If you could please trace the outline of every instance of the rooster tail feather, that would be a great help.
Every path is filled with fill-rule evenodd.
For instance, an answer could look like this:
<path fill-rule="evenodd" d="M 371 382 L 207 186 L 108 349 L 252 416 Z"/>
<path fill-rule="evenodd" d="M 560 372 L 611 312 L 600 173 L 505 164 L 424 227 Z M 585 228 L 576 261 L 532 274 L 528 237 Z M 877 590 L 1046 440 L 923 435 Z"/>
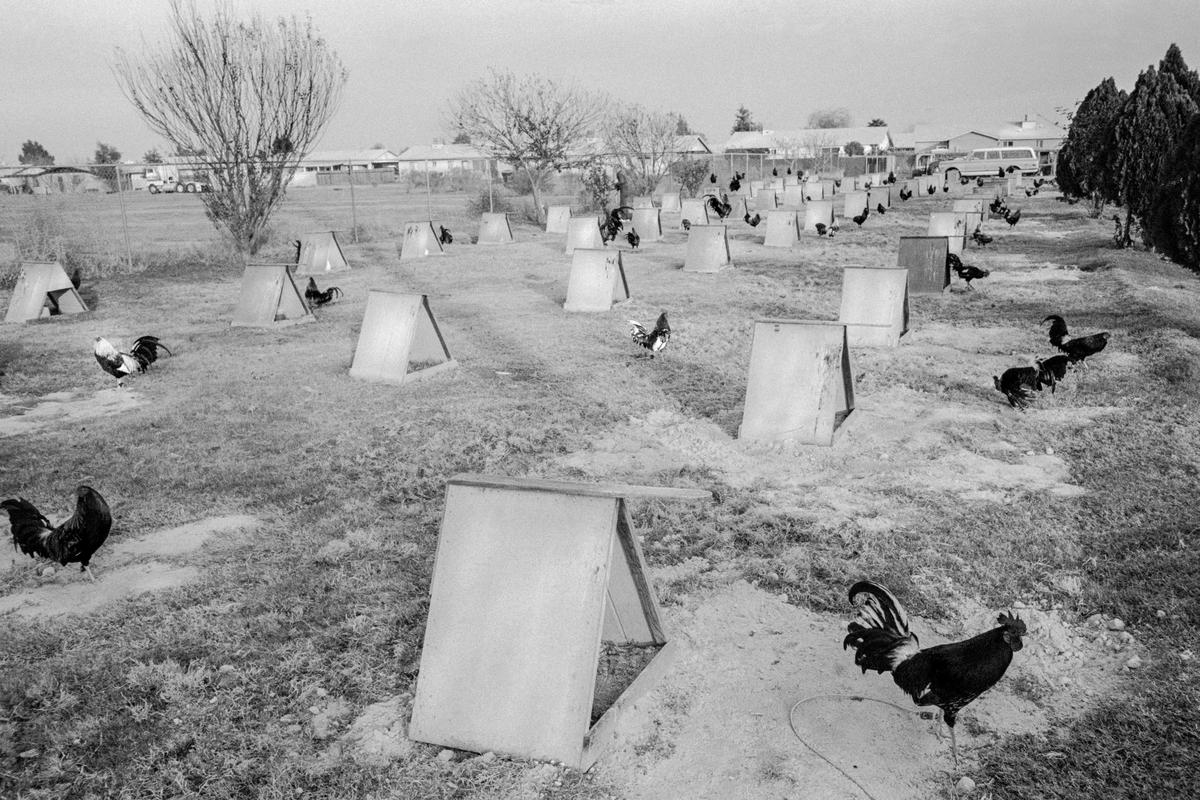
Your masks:
<path fill-rule="evenodd" d="M 868 595 L 866 601 L 860 606 L 858 616 L 847 625 L 848 634 L 843 641 L 843 648 L 853 647 L 855 651 L 855 663 L 865 671 L 871 669 L 881 672 L 890 671 L 917 652 L 919 648 L 917 637 L 910 632 L 907 613 L 897 598 L 885 586 L 868 580 L 855 583 L 851 588 L 849 594 L 851 601 L 860 594 Z"/>
<path fill-rule="evenodd" d="M 33 504 L 23 498 L 0 501 L 0 507 L 8 512 L 13 540 L 14 548 L 19 548 L 26 555 L 46 555 L 44 548 L 45 535 L 53 529 L 50 522 Z"/>
<path fill-rule="evenodd" d="M 1051 322 L 1051 326 L 1049 332 L 1049 337 L 1050 343 L 1057 348 L 1068 334 L 1068 329 L 1064 319 L 1060 316 L 1056 315 L 1049 315 L 1043 319 L 1043 324 L 1047 322 Z"/>

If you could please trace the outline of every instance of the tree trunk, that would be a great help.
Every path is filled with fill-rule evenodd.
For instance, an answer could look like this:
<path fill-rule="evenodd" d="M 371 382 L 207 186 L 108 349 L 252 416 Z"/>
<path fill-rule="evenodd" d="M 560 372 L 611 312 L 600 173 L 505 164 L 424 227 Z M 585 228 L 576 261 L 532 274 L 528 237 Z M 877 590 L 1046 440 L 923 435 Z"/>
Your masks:
<path fill-rule="evenodd" d="M 1121 244 L 1122 248 L 1129 248 L 1132 244 L 1131 229 L 1133 218 L 1133 213 L 1131 209 L 1127 207 L 1125 220 Z"/>
<path fill-rule="evenodd" d="M 539 185 L 541 174 L 541 170 L 535 171 L 527 162 L 522 161 L 521 166 L 530 181 L 534 205 L 534 210 L 535 218 L 538 224 L 545 224 L 545 216 L 542 205 L 541 192 Z"/>

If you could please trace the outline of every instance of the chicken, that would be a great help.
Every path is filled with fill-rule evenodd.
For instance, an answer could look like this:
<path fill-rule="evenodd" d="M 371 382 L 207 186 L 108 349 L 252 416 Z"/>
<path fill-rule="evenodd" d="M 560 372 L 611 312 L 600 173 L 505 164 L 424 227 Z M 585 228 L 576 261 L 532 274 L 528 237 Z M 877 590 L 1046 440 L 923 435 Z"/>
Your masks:
<path fill-rule="evenodd" d="M 997 196 L 988 204 L 989 211 L 993 214 L 1002 214 L 1006 212 L 1005 206 L 1001 198 Z"/>
<path fill-rule="evenodd" d="M 995 388 L 1005 396 L 1011 406 L 1023 411 L 1027 406 L 1031 396 L 1027 390 L 1040 391 L 1043 387 L 1038 368 L 1032 367 L 1015 367 L 1005 370 L 1000 377 L 993 376 Z"/>
<path fill-rule="evenodd" d="M 744 179 L 744 174 L 735 172 L 734 176 L 729 183 L 729 191 L 736 192 L 740 191 L 741 185 L 741 180 Z"/>
<path fill-rule="evenodd" d="M 792 175 L 793 171 L 792 167 L 789 166 L 786 171 L 787 176 L 788 175 Z"/>
<path fill-rule="evenodd" d="M 1087 336 L 1074 338 L 1063 342 L 1064 338 L 1069 334 L 1065 321 L 1060 315 L 1049 315 L 1043 320 L 1043 324 L 1050 321 L 1049 338 L 1050 343 L 1059 350 L 1067 355 L 1071 363 L 1082 362 L 1087 358 L 1100 352 L 1106 347 L 1109 337 L 1109 332 L 1103 332 Z"/>
<path fill-rule="evenodd" d="M 1053 394 L 1056 390 L 1056 384 L 1065 378 L 1070 362 L 1069 356 L 1060 354 L 1044 360 L 1036 361 L 1039 373 L 1039 381 L 1044 385 L 1049 385 Z"/>
<path fill-rule="evenodd" d="M 913 193 L 911 189 L 908 189 L 907 185 L 902 186 L 899 192 L 899 197 L 902 201 L 906 201 L 912 197 Z"/>
<path fill-rule="evenodd" d="M 1006 177 L 1005 172 L 1003 168 L 998 168 L 998 177 L 1000 178 L 1004 178 Z"/>
<path fill-rule="evenodd" d="M 135 371 L 145 373 L 149 365 L 158 359 L 159 348 L 171 356 L 171 351 L 154 336 L 146 335 L 135 339 L 129 353 L 122 352 L 102 337 L 97 337 L 94 341 L 94 354 L 97 361 L 104 371 L 118 379 L 118 386 L 124 386 L 124 379 Z"/>
<path fill-rule="evenodd" d="M 710 173 L 710 183 L 714 183 L 713 184 L 717 183 L 717 177 L 714 173 Z"/>
<path fill-rule="evenodd" d="M 949 185 L 948 183 L 944 183 L 942 189 L 943 193 L 948 193 L 950 189 Z"/>
<path fill-rule="evenodd" d="M 842 180 L 840 179 L 836 179 L 835 178 L 834 183 L 835 188 L 841 188 L 842 184 Z"/>
<path fill-rule="evenodd" d="M 1032 181 L 1034 189 L 1039 189 L 1045 184 L 1046 180 L 1043 178 L 1037 178 Z"/>
<path fill-rule="evenodd" d="M 778 172 L 777 168 L 772 167 L 772 176 L 774 177 L 778 177 Z"/>
<path fill-rule="evenodd" d="M 964 266 L 960 266 L 954 270 L 959 278 L 965 280 L 969 290 L 974 290 L 971 282 L 975 279 L 987 278 L 991 271 L 970 265 Z"/>
<path fill-rule="evenodd" d="M 818 236 L 825 236 L 827 232 L 827 227 L 824 223 L 817 222 L 814 227 L 817 232 Z"/>
<path fill-rule="evenodd" d="M 80 563 L 80 572 L 85 572 L 91 580 L 96 580 L 90 569 L 90 558 L 108 537 L 112 522 L 110 510 L 102 496 L 89 486 L 81 485 L 75 489 L 76 505 L 74 515 L 56 527 L 28 501 L 21 497 L 0 501 L 0 507 L 8 512 L 14 545 L 26 555 L 51 559 L 61 564 Z"/>
<path fill-rule="evenodd" d="M 744 221 L 752 227 L 756 227 L 760 224 L 762 219 L 760 213 L 756 212 L 752 218 L 748 212 L 744 216 Z"/>
<path fill-rule="evenodd" d="M 686 218 L 681 220 L 681 227 L 686 231 L 690 231 L 691 226 L 691 222 Z"/>
<path fill-rule="evenodd" d="M 439 241 L 442 245 L 453 243 L 453 237 L 450 231 L 445 227 L 439 225 Z"/>
<path fill-rule="evenodd" d="M 310 309 L 331 303 L 335 298 L 342 296 L 342 291 L 339 287 L 331 286 L 323 291 L 319 289 L 313 277 L 310 277 L 305 291 L 305 299 Z"/>
<path fill-rule="evenodd" d="M 719 198 L 711 194 L 706 194 L 707 206 L 721 219 L 725 219 L 732 211 L 732 205 L 728 203 L 726 198 Z"/>
<path fill-rule="evenodd" d="M 1016 651 L 1022 648 L 1027 625 L 1018 616 L 1002 613 L 997 618 L 1000 626 L 966 640 L 921 649 L 917 636 L 910 631 L 907 612 L 896 597 L 881 584 L 866 580 L 855 583 L 849 590 L 851 603 L 859 593 L 868 595 L 856 618 L 848 624 L 842 647 L 855 649 L 855 663 L 863 671 L 892 672 L 894 681 L 919 706 L 938 706 L 951 733 L 952 755 L 957 766 L 957 750 L 954 730 L 957 716 L 963 708 L 993 686 L 1003 677 Z"/>
<path fill-rule="evenodd" d="M 602 239 L 602 244 L 606 245 L 610 241 L 615 241 L 619 233 L 623 228 L 623 218 L 621 214 L 622 211 L 628 211 L 632 212 L 632 207 L 620 206 L 608 212 L 600 223 L 600 227 Z"/>
<path fill-rule="evenodd" d="M 971 239 L 980 246 L 985 246 L 993 241 L 994 237 L 982 233 L 980 225 L 977 225 L 972 234 Z"/>
<path fill-rule="evenodd" d="M 654 329 L 648 332 L 641 324 L 632 320 L 628 320 L 632 327 L 630 334 L 634 343 L 650 351 L 650 357 L 653 358 L 655 353 L 662 351 L 670 340 L 671 331 L 665 310 L 659 315 Z"/>
<path fill-rule="evenodd" d="M 956 272 L 963 268 L 963 264 L 959 256 L 955 253 L 947 252 L 946 261 L 948 267 Z"/>
<path fill-rule="evenodd" d="M 1032 197 L 1034 193 L 1034 191 L 1030 189 L 1024 189 L 1025 193 L 1027 197 Z"/>
<path fill-rule="evenodd" d="M 640 237 L 635 228 L 631 227 L 631 230 L 627 233 L 625 238 L 633 249 L 638 249 L 640 242 Z"/>
<path fill-rule="evenodd" d="M 862 212 L 858 215 L 851 217 L 852 221 L 853 221 L 860 227 L 866 220 L 869 216 L 869 208 L 864 208 Z"/>
<path fill-rule="evenodd" d="M 895 184 L 897 181 L 894 171 L 889 171 L 888 178 L 887 176 L 886 182 L 889 184 Z"/>
<path fill-rule="evenodd" d="M 936 192 L 936 185 L 930 184 L 927 188 L 927 194 L 933 196 Z"/>
<path fill-rule="evenodd" d="M 886 209 L 881 202 L 877 204 L 876 212 L 883 216 L 886 212 Z"/>

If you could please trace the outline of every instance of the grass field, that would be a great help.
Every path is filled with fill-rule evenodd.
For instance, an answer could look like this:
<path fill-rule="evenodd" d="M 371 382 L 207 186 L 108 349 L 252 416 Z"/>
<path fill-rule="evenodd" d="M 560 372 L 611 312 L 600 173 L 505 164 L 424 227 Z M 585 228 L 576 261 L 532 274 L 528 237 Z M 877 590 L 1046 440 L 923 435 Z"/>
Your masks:
<path fill-rule="evenodd" d="M 958 774 L 970 774 L 992 798 L 1200 796 L 1200 676 L 1192 656 L 1200 621 L 1195 481 L 1200 464 L 1200 281 L 1148 252 L 1111 250 L 1108 224 L 1046 197 L 1024 200 L 1020 226 L 989 223 L 997 241 L 964 260 L 993 270 L 974 290 L 913 298 L 911 330 L 896 350 L 854 350 L 856 408 L 832 448 L 755 445 L 737 441 L 754 319 L 836 317 L 843 265 L 894 265 L 898 235 L 924 235 L 927 212 L 950 207 L 943 199 L 914 200 L 829 240 L 808 235 L 792 250 L 763 249 L 761 229 L 730 223 L 734 267 L 713 276 L 682 272 L 682 232 L 624 254 L 633 299 L 605 314 L 564 314 L 568 265 L 561 238 L 517 223 L 515 245 L 477 247 L 462 196 L 434 196 L 431 217 L 456 232 L 447 256 L 399 263 L 396 242 L 406 220 L 427 218 L 425 198 L 381 186 L 356 193 L 361 242 L 343 239 L 353 271 L 330 277 L 346 294 L 309 324 L 266 332 L 228 327 L 241 276 L 192 195 L 128 198 L 134 272 L 107 255 L 90 262 L 82 290 L 91 314 L 0 328 L 0 421 L 27 415 L 54 395 L 83 407 L 112 402 L 120 411 L 60 418 L 0 435 L 0 496 L 24 495 L 54 519 L 65 517 L 72 487 L 86 481 L 107 497 L 116 518 L 113 536 L 92 562 L 101 586 L 139 565 L 116 554 L 166 529 L 224 515 L 251 515 L 257 526 L 212 534 L 198 550 L 152 552 L 156 571 L 187 570 L 187 578 L 137 596 L 92 603 L 54 614 L 54 599 L 87 581 L 69 567 L 48 578 L 27 558 L 0 565 L 0 599 L 16 609 L 0 618 L 0 796 L 27 798 L 255 797 L 556 798 L 651 797 L 664 784 L 689 797 L 711 797 L 704 750 L 691 737 L 709 698 L 683 674 L 743 670 L 735 655 L 705 653 L 697 625 L 738 591 L 785 598 L 836 647 L 848 615 L 845 588 L 862 576 L 884 581 L 906 601 L 922 632 L 969 635 L 1014 603 L 1085 644 L 1064 644 L 1033 632 L 1003 683 L 962 714 L 970 752 L 959 773 L 940 749 L 929 773 L 915 773 L 916 754 L 882 762 L 920 797 L 948 795 Z M 346 736 L 366 709 L 402 723 L 414 690 L 446 478 L 461 471 L 714 489 L 719 502 L 695 506 L 639 501 L 632 508 L 668 619 L 693 644 L 691 660 L 654 692 L 649 725 L 588 774 L 503 758 L 436 758 L 440 749 L 391 736 L 387 754 L 373 758 Z M 426 292 L 459 369 L 401 389 L 347 377 L 369 287 Z M 799 684 L 771 699 L 769 716 L 745 722 L 771 744 L 735 752 L 746 797 L 813 797 L 820 765 L 789 737 L 784 712 L 807 688 Z M 1005 405 L 990 376 L 1050 354 L 1042 317 L 1062 313 L 1076 334 L 1110 330 L 1109 348 L 1022 415 Z M 119 251 L 120 209 L 112 195 L 76 198 L 4 198 L 2 240 L 41 212 L 61 239 L 89 254 Z M 265 260 L 284 259 L 297 232 L 351 228 L 347 191 L 293 191 L 275 219 Z M 95 335 L 127 342 L 156 333 L 174 353 L 118 391 L 90 354 Z M 635 358 L 626 319 L 649 321 L 666 308 L 675 336 L 661 358 Z M 1109 638 L 1094 616 L 1122 618 L 1134 639 Z M 803 654 L 784 650 L 764 670 L 783 672 Z M 839 651 L 847 687 L 866 680 Z M 908 703 L 894 685 L 877 684 L 878 696 Z M 870 762 L 874 742 L 862 740 L 854 757 Z M 767 643 L 749 633 L 743 655 Z"/>

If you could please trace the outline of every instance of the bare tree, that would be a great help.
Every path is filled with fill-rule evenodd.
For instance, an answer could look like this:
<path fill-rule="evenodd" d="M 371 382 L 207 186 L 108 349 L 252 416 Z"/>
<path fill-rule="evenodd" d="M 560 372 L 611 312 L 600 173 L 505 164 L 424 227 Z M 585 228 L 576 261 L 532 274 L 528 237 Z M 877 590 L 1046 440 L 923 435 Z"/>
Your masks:
<path fill-rule="evenodd" d="M 813 131 L 807 134 L 803 142 L 803 148 L 809 157 L 813 159 L 812 173 L 817 174 L 828 171 L 833 165 L 833 154 L 837 151 L 838 146 L 833 136 L 827 133 Z"/>
<path fill-rule="evenodd" d="M 637 181 L 632 191 L 636 194 L 649 194 L 667 173 L 678 147 L 679 115 L 673 113 L 651 112 L 638 105 L 629 105 L 615 109 L 610 115 L 604 131 L 606 147 Z"/>
<path fill-rule="evenodd" d="M 207 172 L 213 191 L 202 196 L 209 219 L 227 231 L 240 252 L 253 254 L 263 242 L 266 222 L 285 194 L 286 187 L 305 153 L 311 148 L 338 105 L 347 74 L 337 56 L 315 30 L 310 19 L 282 18 L 270 22 L 257 15 L 248 20 L 235 19 L 230 6 L 219 6 L 208 20 L 201 16 L 194 0 L 171 0 L 171 41 L 156 48 L 144 45 L 132 54 L 118 48 L 114 70 L 123 92 L 143 116 L 150 128 L 170 141 L 178 151 L 192 153 L 196 166 Z"/>
<path fill-rule="evenodd" d="M 808 128 L 843 128 L 850 127 L 852 119 L 849 110 L 843 107 L 816 110 L 810 114 L 808 121 Z"/>
<path fill-rule="evenodd" d="M 469 83 L 450 101 L 447 122 L 454 130 L 466 134 L 474 144 L 499 159 L 512 163 L 524 172 L 532 188 L 535 215 L 538 221 L 544 221 L 540 187 L 550 172 L 581 165 L 590 159 L 580 157 L 579 146 L 601 118 L 607 104 L 604 96 L 571 86 L 563 86 L 536 75 L 518 77 L 507 71 L 491 70 L 489 76 Z"/>

